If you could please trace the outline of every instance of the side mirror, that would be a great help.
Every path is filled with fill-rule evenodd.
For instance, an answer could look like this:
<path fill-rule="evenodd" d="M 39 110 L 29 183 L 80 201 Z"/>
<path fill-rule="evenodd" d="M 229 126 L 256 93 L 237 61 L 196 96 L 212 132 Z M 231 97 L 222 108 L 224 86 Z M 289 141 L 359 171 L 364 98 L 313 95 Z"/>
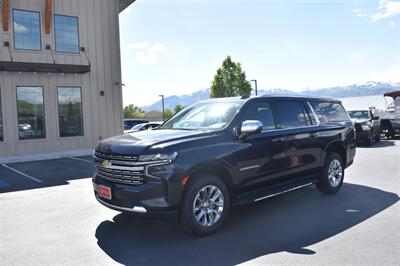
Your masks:
<path fill-rule="evenodd" d="M 375 116 L 371 119 L 374 120 L 379 120 L 381 118 L 379 116 Z"/>
<path fill-rule="evenodd" d="M 239 139 L 243 139 L 248 135 L 252 134 L 259 133 L 262 131 L 263 126 L 262 122 L 261 122 L 257 120 L 245 120 L 247 121 L 243 121 L 240 130 Z"/>

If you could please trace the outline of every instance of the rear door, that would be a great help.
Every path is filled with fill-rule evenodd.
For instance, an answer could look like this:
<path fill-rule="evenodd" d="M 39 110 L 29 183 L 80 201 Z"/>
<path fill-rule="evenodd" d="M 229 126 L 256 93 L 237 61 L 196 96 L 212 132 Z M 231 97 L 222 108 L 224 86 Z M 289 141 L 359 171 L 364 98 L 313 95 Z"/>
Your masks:
<path fill-rule="evenodd" d="M 287 154 L 289 159 L 289 163 L 285 172 L 287 179 L 295 178 L 299 178 L 307 174 L 311 174 L 317 171 L 322 155 L 322 145 L 320 145 L 318 137 L 319 135 L 318 126 L 311 112 L 307 102 L 300 100 L 290 99 L 288 100 L 275 100 L 272 105 L 275 116 L 276 129 L 281 132 L 281 140 L 286 144 Z"/>

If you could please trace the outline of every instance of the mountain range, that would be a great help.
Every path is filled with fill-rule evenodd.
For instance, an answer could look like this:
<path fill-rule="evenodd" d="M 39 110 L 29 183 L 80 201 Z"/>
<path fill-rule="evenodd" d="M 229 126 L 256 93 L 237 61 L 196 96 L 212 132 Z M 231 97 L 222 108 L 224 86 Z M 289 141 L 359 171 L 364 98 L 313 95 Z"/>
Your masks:
<path fill-rule="evenodd" d="M 297 92 L 284 89 L 258 89 L 258 95 L 273 94 L 287 94 L 317 96 L 321 96 L 337 98 L 352 97 L 374 95 L 382 95 L 386 92 L 400 90 L 400 82 L 395 83 L 389 82 L 379 82 L 369 81 L 371 82 L 359 83 L 347 86 L 340 86 L 316 89 L 310 90 L 310 89 Z M 186 106 L 197 101 L 204 100 L 209 98 L 210 89 L 204 89 L 185 95 L 173 95 L 164 98 L 166 108 L 173 110 L 176 105 L 179 104 L 183 106 Z M 160 100 L 150 105 L 140 107 L 146 111 L 161 111 L 162 107 L 161 100 Z"/>

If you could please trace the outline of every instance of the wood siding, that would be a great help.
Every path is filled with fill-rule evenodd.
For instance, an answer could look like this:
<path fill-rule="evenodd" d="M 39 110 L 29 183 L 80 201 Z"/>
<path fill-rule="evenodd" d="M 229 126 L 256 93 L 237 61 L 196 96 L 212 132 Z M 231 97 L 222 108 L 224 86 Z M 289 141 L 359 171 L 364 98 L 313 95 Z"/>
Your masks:
<path fill-rule="evenodd" d="M 122 133 L 122 95 L 121 82 L 118 7 L 118 0 L 53 0 L 52 14 L 75 16 L 79 18 L 79 42 L 81 47 L 85 47 L 86 53 L 91 64 L 91 72 L 86 74 L 34 73 L 0 72 L 0 83 L 4 136 L 4 142 L 0 142 L 0 156 L 30 154 L 35 153 L 94 148 L 101 138 L 105 138 Z M 0 31 L 0 61 L 10 61 L 8 48 L 3 45 L 5 41 L 9 42 L 14 61 L 53 63 L 51 55 L 45 48 L 47 44 L 51 45 L 56 62 L 60 64 L 87 64 L 87 60 L 84 54 L 68 54 L 55 52 L 54 26 L 51 27 L 50 35 L 45 34 L 45 20 L 46 0 L 10 0 L 9 28 L 8 32 Z M 18 131 L 16 99 L 16 86 L 42 86 L 44 90 L 46 127 L 46 140 L 18 140 Z M 57 91 L 57 86 L 81 86 L 84 127 L 84 137 L 59 138 Z M 13 42 L 13 28 L 12 13 L 13 9 L 31 10 L 40 12 L 41 22 L 42 51 L 29 51 L 15 50 Z M 54 15 L 52 15 L 51 25 L 54 25 Z M 100 91 L 104 91 L 104 96 L 100 96 Z M 0 7 L 4 3 L 0 0 Z"/>

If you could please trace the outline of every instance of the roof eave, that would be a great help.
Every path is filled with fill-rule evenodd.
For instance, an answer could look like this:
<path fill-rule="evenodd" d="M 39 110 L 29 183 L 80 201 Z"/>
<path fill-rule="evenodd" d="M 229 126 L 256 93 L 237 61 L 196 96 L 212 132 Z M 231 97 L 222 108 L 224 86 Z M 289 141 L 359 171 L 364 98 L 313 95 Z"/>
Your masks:
<path fill-rule="evenodd" d="M 119 13 L 120 13 L 124 10 L 134 2 L 136 1 L 134 0 L 118 0 Z"/>

